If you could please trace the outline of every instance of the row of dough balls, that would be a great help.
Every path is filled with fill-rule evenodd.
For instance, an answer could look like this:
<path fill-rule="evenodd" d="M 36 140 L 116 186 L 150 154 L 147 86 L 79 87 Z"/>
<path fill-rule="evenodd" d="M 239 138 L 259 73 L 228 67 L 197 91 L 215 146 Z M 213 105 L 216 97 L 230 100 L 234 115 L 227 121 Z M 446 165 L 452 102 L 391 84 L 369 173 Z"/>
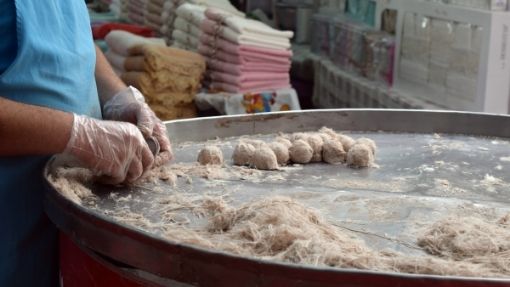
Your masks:
<path fill-rule="evenodd" d="M 373 166 L 377 146 L 373 140 L 366 138 L 362 138 L 355 140 L 348 136 L 337 133 L 331 129 L 323 127 L 318 132 L 300 133 L 296 133 L 289 135 L 283 135 L 276 138 L 273 142 L 267 143 L 263 141 L 246 139 L 242 141 L 235 147 L 232 158 L 235 165 L 244 166 L 248 166 L 262 170 L 275 170 L 290 163 L 305 164 L 312 162 L 325 162 L 331 164 L 338 164 L 347 163 L 350 167 L 361 168 Z M 199 152 L 198 160 L 201 164 L 206 165 L 210 164 L 219 165 L 223 164 L 223 155 L 220 149 L 214 146 L 207 146 Z"/>

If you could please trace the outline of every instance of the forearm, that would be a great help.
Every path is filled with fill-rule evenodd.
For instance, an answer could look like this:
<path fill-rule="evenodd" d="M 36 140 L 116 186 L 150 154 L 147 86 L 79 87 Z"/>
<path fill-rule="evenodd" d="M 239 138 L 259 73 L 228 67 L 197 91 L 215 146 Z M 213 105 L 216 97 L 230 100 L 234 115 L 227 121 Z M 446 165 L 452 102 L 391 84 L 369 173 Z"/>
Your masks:
<path fill-rule="evenodd" d="M 49 155 L 63 152 L 69 139 L 73 123 L 73 115 L 69 113 L 47 108 L 24 104 L 8 100 L 4 98 L 0 97 L 0 156 L 39 155 Z"/>
<path fill-rule="evenodd" d="M 109 63 L 100 49 L 96 45 L 96 65 L 95 74 L 96 82 L 101 103 L 101 106 L 112 97 L 119 92 L 125 89 L 126 85 L 122 81 L 115 73 L 113 69 Z"/>

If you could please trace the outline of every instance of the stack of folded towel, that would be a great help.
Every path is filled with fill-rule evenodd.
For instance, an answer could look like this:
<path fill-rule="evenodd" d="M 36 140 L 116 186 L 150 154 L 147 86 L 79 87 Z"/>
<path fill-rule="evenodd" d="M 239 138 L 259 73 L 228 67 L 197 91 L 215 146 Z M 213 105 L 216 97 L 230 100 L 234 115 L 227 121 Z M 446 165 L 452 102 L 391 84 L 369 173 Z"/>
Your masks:
<path fill-rule="evenodd" d="M 158 34 L 161 34 L 161 29 L 163 25 L 162 14 L 163 9 L 164 5 L 167 0 L 148 0 L 144 11 L 145 25 L 150 28 Z"/>
<path fill-rule="evenodd" d="M 105 41 L 109 49 L 105 54 L 106 57 L 114 69 L 117 74 L 120 75 L 125 71 L 124 67 L 124 63 L 125 57 L 130 56 L 130 50 L 138 46 L 148 44 L 152 44 L 156 45 L 165 46 L 164 40 L 160 38 L 147 38 L 135 35 L 126 31 L 118 30 L 114 30 L 106 34 Z"/>
<path fill-rule="evenodd" d="M 236 16 L 243 17 L 243 19 L 246 15 L 242 12 L 238 10 L 231 4 L 229 0 L 189 0 L 188 2 L 192 4 L 194 4 L 204 6 L 208 8 L 215 8 Z"/>
<path fill-rule="evenodd" d="M 115 15 L 117 19 L 122 20 L 127 20 L 129 12 L 128 3 L 129 0 L 112 0 L 110 5 L 109 6 L 110 11 Z"/>
<path fill-rule="evenodd" d="M 206 7 L 187 3 L 178 6 L 180 7 L 176 10 L 176 18 L 174 22 L 174 29 L 172 34 L 173 46 L 179 48 L 197 52 L 198 50 L 200 42 L 200 37 L 202 33 L 201 28 L 201 24 L 205 19 L 205 13 Z"/>
<path fill-rule="evenodd" d="M 106 54 L 107 59 L 119 72 L 122 80 L 127 84 L 138 88 L 144 95 L 148 104 L 162 120 L 196 117 L 196 108 L 194 104 L 194 97 L 198 93 L 205 68 L 205 60 L 198 54 L 178 49 L 166 47 L 162 39 L 146 39 L 121 31 L 113 31 L 105 37 L 110 49 Z"/>
<path fill-rule="evenodd" d="M 188 35 L 193 35 L 196 39 L 188 39 L 186 35 L 183 34 L 183 29 L 187 29 L 184 24 L 183 20 L 191 21 L 190 20 L 178 15 L 177 11 L 182 5 L 191 4 L 196 7 L 202 7 L 202 16 L 204 8 L 215 8 L 220 9 L 230 14 L 244 17 L 244 13 L 239 11 L 227 0 L 166 0 L 166 1 L 163 7 L 163 11 L 161 15 L 163 24 L 161 32 L 167 40 L 167 43 L 174 43 L 176 39 L 180 40 L 180 46 L 184 42 L 190 42 L 194 48 L 189 50 L 195 50 L 198 43 L 198 40 L 195 35 L 191 34 L 192 30 Z M 175 29 L 179 30 L 176 34 L 174 33 Z M 178 18 L 181 18 L 178 23 L 177 20 Z"/>
<path fill-rule="evenodd" d="M 291 62 L 290 40 L 294 34 L 289 31 L 278 31 L 260 22 L 233 15 L 218 9 L 209 8 L 205 12 L 205 17 L 200 24 L 201 30 L 199 51 L 206 59 L 208 66 L 208 74 L 211 89 L 233 93 L 241 93 L 265 91 L 291 87 L 289 73 Z"/>
<path fill-rule="evenodd" d="M 130 22 L 142 25 L 146 24 L 145 23 L 145 18 L 144 16 L 146 8 L 147 0 L 128 0 L 128 18 Z"/>
<path fill-rule="evenodd" d="M 172 33 L 174 29 L 174 21 L 176 17 L 175 13 L 178 7 L 189 1 L 183 0 L 166 0 L 161 11 L 161 15 L 162 25 L 160 29 L 161 34 L 168 44 L 172 43 Z"/>

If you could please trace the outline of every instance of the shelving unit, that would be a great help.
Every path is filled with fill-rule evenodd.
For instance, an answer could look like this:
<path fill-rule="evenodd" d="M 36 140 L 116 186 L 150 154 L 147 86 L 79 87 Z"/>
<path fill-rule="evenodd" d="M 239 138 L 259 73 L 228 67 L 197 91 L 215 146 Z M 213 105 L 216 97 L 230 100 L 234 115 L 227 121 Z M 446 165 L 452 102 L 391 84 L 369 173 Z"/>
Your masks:
<path fill-rule="evenodd" d="M 404 98 L 430 103 L 431 105 L 448 109 L 510 114 L 510 11 L 502 11 L 480 10 L 422 0 L 374 0 L 376 4 L 375 28 L 382 29 L 382 14 L 386 9 L 395 10 L 397 15 L 395 34 L 396 38 L 392 94 L 400 95 Z M 348 71 L 335 67 L 328 77 L 333 80 L 335 74 L 361 86 L 365 86 L 366 78 L 348 76 Z M 352 94 L 344 94 L 349 91 L 338 90 L 338 101 L 322 101 L 315 96 L 315 102 L 322 103 L 321 107 L 334 107 L 329 105 L 337 104 L 345 106 L 345 100 L 352 98 Z M 321 61 L 328 58 L 326 48 L 334 43 L 320 40 Z M 416 18 L 417 29 L 410 32 L 409 18 Z M 371 82 L 373 86 L 380 88 L 380 82 Z M 321 84 L 333 85 L 329 81 L 323 80 Z M 321 25 L 326 28 L 327 24 L 326 18 Z M 317 48 L 317 40 L 313 45 Z M 353 105 L 357 102 L 352 100 Z"/>
<path fill-rule="evenodd" d="M 509 99 L 510 91 L 510 12 L 476 10 L 457 6 L 437 4 L 430 2 L 403 0 L 392 0 L 391 6 L 398 9 L 396 58 L 395 59 L 394 89 L 402 93 L 441 105 L 451 109 L 465 110 L 481 112 L 502 113 L 510 113 L 510 103 Z M 431 84 L 428 78 L 426 84 L 422 84 L 407 77 L 403 73 L 402 63 L 405 45 L 403 43 L 405 36 L 405 17 L 410 13 L 441 22 L 441 20 L 458 25 L 469 25 L 481 31 L 480 47 L 479 51 L 477 73 L 474 81 L 464 80 L 447 69 L 446 73 L 447 80 L 446 88 Z M 470 49 L 465 47 L 456 47 L 451 55 L 444 55 L 445 61 L 454 57 L 467 60 L 457 54 Z M 451 86 L 456 83 L 456 92 L 451 92 Z M 454 36 L 452 47 L 456 45 Z M 473 36 L 469 37 L 473 42 Z M 435 44 L 431 41 L 430 46 Z"/>

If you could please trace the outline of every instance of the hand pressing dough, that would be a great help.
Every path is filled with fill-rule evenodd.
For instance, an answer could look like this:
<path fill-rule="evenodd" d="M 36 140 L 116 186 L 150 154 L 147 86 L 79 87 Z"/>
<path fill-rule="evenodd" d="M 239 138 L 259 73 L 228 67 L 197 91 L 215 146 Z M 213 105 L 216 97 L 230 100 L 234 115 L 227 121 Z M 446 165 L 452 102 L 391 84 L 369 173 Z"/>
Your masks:
<path fill-rule="evenodd" d="M 337 164 L 346 162 L 347 156 L 347 154 L 343 148 L 343 146 L 341 142 L 337 140 L 328 140 L 324 142 L 322 153 L 324 162 L 332 164 Z"/>
<path fill-rule="evenodd" d="M 234 165 L 242 166 L 249 165 L 251 162 L 252 157 L 255 152 L 255 147 L 252 145 L 248 143 L 244 142 L 241 142 L 235 147 L 232 158 L 234 163 Z"/>
<path fill-rule="evenodd" d="M 254 153 L 250 164 L 257 169 L 262 170 L 276 170 L 278 169 L 278 165 L 277 158 L 273 150 L 266 145 L 263 145 L 256 149 Z"/>
<path fill-rule="evenodd" d="M 353 145 L 347 154 L 347 165 L 357 168 L 362 168 L 369 167 L 373 166 L 374 160 L 374 156 L 372 152 L 372 148 L 366 144 L 360 143 Z"/>
<path fill-rule="evenodd" d="M 337 138 L 342 144 L 345 151 L 348 152 L 350 149 L 355 143 L 354 139 L 348 136 L 340 134 L 339 135 L 338 133 Z"/>
<path fill-rule="evenodd" d="M 270 144 L 269 143 L 269 147 L 275 154 L 279 165 L 285 165 L 289 162 L 290 158 L 289 149 L 284 143 L 277 141 Z"/>
<path fill-rule="evenodd" d="M 376 149 L 377 149 L 376 143 L 372 140 L 368 138 L 361 138 L 357 140 L 356 139 L 356 144 L 364 144 L 370 147 L 371 150 L 373 155 L 377 154 L 376 153 Z"/>
<path fill-rule="evenodd" d="M 222 152 L 218 147 L 214 146 L 206 146 L 206 147 L 202 149 L 199 153 L 198 158 L 198 162 L 202 165 L 219 165 L 223 164 L 223 156 Z"/>
<path fill-rule="evenodd" d="M 306 139 L 308 143 L 313 150 L 313 155 L 311 161 L 312 162 L 321 162 L 322 160 L 322 154 L 323 146 L 324 142 L 322 138 L 319 134 L 311 133 L 312 134 L 308 134 L 308 136 Z"/>
<path fill-rule="evenodd" d="M 313 150 L 307 142 L 303 140 L 296 140 L 295 142 L 294 140 L 292 147 L 289 149 L 291 161 L 295 163 L 306 164 L 310 162 L 313 156 Z"/>

